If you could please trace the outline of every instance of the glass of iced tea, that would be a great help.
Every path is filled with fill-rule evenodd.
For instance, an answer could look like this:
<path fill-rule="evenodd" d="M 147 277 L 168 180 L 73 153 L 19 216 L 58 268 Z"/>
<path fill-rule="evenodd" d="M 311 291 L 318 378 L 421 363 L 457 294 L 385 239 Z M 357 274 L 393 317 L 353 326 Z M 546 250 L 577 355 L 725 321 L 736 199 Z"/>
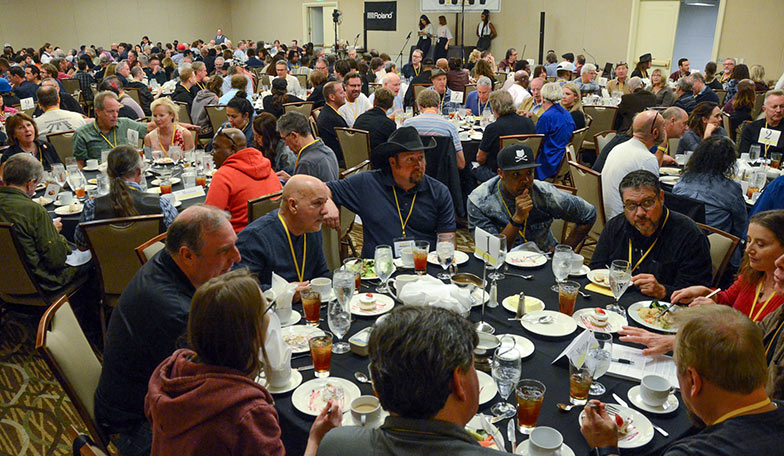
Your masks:
<path fill-rule="evenodd" d="M 571 316 L 574 312 L 576 302 L 580 285 L 579 283 L 572 281 L 564 281 L 558 283 L 559 291 L 559 312 Z"/>
<path fill-rule="evenodd" d="M 771 161 L 770 166 L 773 168 L 779 169 L 781 165 L 782 157 L 782 153 L 774 152 L 775 153 L 771 153 Z"/>
<path fill-rule="evenodd" d="M 324 335 L 314 337 L 309 339 L 309 345 L 314 367 L 314 372 L 316 377 L 328 377 L 330 374 L 330 369 L 332 349 L 332 341 L 333 337 L 331 333 L 325 330 Z"/>
<path fill-rule="evenodd" d="M 166 178 L 161 181 L 160 187 L 160 191 L 161 195 L 169 194 L 172 193 L 172 183 L 170 179 Z"/>
<path fill-rule="evenodd" d="M 569 366 L 570 376 L 569 380 L 570 386 L 570 402 L 575 405 L 582 405 L 586 404 L 590 388 L 593 378 L 593 373 L 587 363 L 583 363 L 580 367 L 577 367 L 572 360 L 569 360 Z"/>
<path fill-rule="evenodd" d="M 203 171 L 199 170 L 196 176 L 196 185 L 199 186 L 206 187 L 206 176 Z"/>
<path fill-rule="evenodd" d="M 320 317 L 321 297 L 319 292 L 309 287 L 302 290 L 300 294 L 307 325 L 314 326 L 318 326 Z"/>
<path fill-rule="evenodd" d="M 543 401 L 543 399 L 546 389 L 545 385 L 539 381 L 531 379 L 523 379 L 518 382 L 516 389 L 518 424 L 519 431 L 524 434 L 529 434 L 536 425 Z"/>
<path fill-rule="evenodd" d="M 429 242 L 425 241 L 416 241 L 414 244 L 413 255 L 415 271 L 417 275 L 422 275 L 426 274 L 427 268 L 427 258 L 429 251 Z"/>

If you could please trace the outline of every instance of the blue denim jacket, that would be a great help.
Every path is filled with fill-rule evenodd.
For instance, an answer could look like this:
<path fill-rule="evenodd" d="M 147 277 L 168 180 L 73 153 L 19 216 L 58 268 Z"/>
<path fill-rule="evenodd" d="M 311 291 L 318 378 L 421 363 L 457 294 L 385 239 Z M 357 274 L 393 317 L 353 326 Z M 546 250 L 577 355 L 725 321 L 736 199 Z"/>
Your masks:
<path fill-rule="evenodd" d="M 540 249 L 546 250 L 558 243 L 550 229 L 553 219 L 557 218 L 580 225 L 588 224 L 592 226 L 596 217 L 596 210 L 592 205 L 581 198 L 562 191 L 547 182 L 535 180 L 531 194 L 533 208 L 529 214 L 524 234 L 527 241 L 534 241 Z M 499 234 L 512 219 L 501 201 L 499 193 L 499 183 L 500 177 L 496 176 L 477 187 L 468 197 L 468 215 L 469 229 L 473 231 L 477 227 L 494 234 Z M 505 197 L 503 198 L 513 215 L 515 204 L 514 200 Z M 515 245 L 524 242 L 518 235 L 515 241 Z"/>

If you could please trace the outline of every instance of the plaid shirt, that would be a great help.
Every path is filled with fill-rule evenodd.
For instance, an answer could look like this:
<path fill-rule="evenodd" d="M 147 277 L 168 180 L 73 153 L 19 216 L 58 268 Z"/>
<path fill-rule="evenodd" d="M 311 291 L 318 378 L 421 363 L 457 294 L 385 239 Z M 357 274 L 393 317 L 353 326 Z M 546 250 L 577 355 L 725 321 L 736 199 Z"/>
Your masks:
<path fill-rule="evenodd" d="M 93 93 L 91 89 L 91 84 L 95 83 L 93 76 L 86 72 L 79 71 L 74 74 L 73 78 L 78 80 L 80 84 L 80 89 L 85 101 L 86 100 L 89 101 L 93 100 Z"/>

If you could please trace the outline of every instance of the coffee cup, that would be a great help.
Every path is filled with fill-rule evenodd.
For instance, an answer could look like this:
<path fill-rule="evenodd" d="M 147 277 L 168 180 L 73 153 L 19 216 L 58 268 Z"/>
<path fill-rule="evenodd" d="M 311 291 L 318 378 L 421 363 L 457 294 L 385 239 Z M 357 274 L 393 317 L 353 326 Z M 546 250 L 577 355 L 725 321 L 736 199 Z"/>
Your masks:
<path fill-rule="evenodd" d="M 352 400 L 350 408 L 352 417 L 356 423 L 362 426 L 373 424 L 380 418 L 381 410 L 379 399 L 377 397 L 370 395 L 364 395 Z"/>
<path fill-rule="evenodd" d="M 326 297 L 330 295 L 332 290 L 332 282 L 330 278 L 318 277 L 320 278 L 315 278 L 310 281 L 310 284 L 313 290 L 318 292 L 322 298 Z"/>
<path fill-rule="evenodd" d="M 73 201 L 73 194 L 70 192 L 60 192 L 57 196 L 57 200 L 61 205 L 66 206 L 70 205 Z"/>
<path fill-rule="evenodd" d="M 579 274 L 584 264 L 584 256 L 574 253 L 573 253 L 571 258 L 570 269 L 570 274 Z"/>
<path fill-rule="evenodd" d="M 390 282 L 394 287 L 396 291 L 396 296 L 399 300 L 400 296 L 400 293 L 403 287 L 407 284 L 415 281 L 419 279 L 419 276 L 412 274 L 401 274 L 390 280 Z"/>
<path fill-rule="evenodd" d="M 275 387 L 282 387 L 288 384 L 290 379 L 292 370 L 290 364 L 286 364 L 279 369 L 269 369 L 267 373 L 270 386 Z"/>
<path fill-rule="evenodd" d="M 563 438 L 560 432 L 553 428 L 544 426 L 538 426 L 531 431 L 529 438 L 529 443 L 528 454 L 531 456 L 554 456 L 560 454 L 560 449 L 563 443 Z"/>
<path fill-rule="evenodd" d="M 86 167 L 91 168 L 93 169 L 98 167 L 99 161 L 96 159 L 90 159 L 86 160 Z"/>
<path fill-rule="evenodd" d="M 662 406 L 667 400 L 672 389 L 669 380 L 659 375 L 651 374 L 643 377 L 641 381 L 640 393 L 642 401 L 649 406 L 658 407 Z"/>

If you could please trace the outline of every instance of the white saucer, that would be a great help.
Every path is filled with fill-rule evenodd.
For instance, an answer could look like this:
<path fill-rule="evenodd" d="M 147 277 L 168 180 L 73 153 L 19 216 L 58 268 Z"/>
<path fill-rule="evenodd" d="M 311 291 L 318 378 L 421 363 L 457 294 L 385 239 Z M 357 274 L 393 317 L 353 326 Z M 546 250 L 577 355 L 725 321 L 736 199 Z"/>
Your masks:
<path fill-rule="evenodd" d="M 608 323 L 606 327 L 599 327 L 595 325 L 590 321 L 589 317 L 594 310 L 594 308 L 586 308 L 575 311 L 572 316 L 575 321 L 581 328 L 596 332 L 613 333 L 618 331 L 629 324 L 626 318 L 615 312 L 607 311 Z"/>
<path fill-rule="evenodd" d="M 84 166 L 82 169 L 85 171 L 98 171 L 100 167 L 100 165 L 94 167 Z"/>
<path fill-rule="evenodd" d="M 386 295 L 378 293 L 364 293 L 373 295 L 376 300 L 376 307 L 372 310 L 363 310 L 360 306 L 360 299 L 365 294 L 358 294 L 353 296 L 349 305 L 351 313 L 358 316 L 377 316 L 391 311 L 395 304 L 395 300 Z"/>
<path fill-rule="evenodd" d="M 292 368 L 290 377 L 289 381 L 286 385 L 279 387 L 273 387 L 270 385 L 264 386 L 268 391 L 273 394 L 281 394 L 289 392 L 293 390 L 299 386 L 303 382 L 303 377 L 300 371 L 295 368 Z M 264 384 L 257 379 L 257 382 Z"/>
<path fill-rule="evenodd" d="M 459 251 L 454 252 L 453 264 L 461 265 L 469 261 L 469 256 L 465 252 Z M 427 259 L 429 264 L 437 266 L 441 266 L 441 265 L 438 259 L 438 255 L 436 251 L 431 251 L 428 255 Z"/>
<path fill-rule="evenodd" d="M 83 209 L 84 205 L 82 204 L 78 204 L 78 209 L 74 211 L 70 211 L 70 206 L 62 206 L 58 207 L 53 211 L 58 215 L 73 215 L 81 213 Z"/>
<path fill-rule="evenodd" d="M 361 424 L 355 421 L 349 409 L 343 414 L 342 421 L 342 426 L 361 426 Z M 365 425 L 370 428 L 377 428 L 381 426 L 384 422 L 386 418 L 391 414 L 382 408 L 380 412 L 379 419 L 369 425 Z"/>
<path fill-rule="evenodd" d="M 330 376 L 330 377 L 315 378 L 297 387 L 292 395 L 292 405 L 299 411 L 305 414 L 317 417 L 324 407 L 321 405 L 324 401 L 319 400 L 314 396 L 325 384 L 329 384 L 335 387 L 338 391 L 342 393 L 337 400 L 337 404 L 344 414 L 350 412 L 350 403 L 361 395 L 359 388 L 352 382 L 343 378 Z"/>
<path fill-rule="evenodd" d="M 641 385 L 636 385 L 628 391 L 627 396 L 630 402 L 636 407 L 644 411 L 656 414 L 667 414 L 673 412 L 679 408 L 679 402 L 675 394 L 670 394 L 666 402 L 661 406 L 651 406 L 643 402 L 641 395 Z"/>
<path fill-rule="evenodd" d="M 329 295 L 321 296 L 321 298 L 320 298 L 322 303 L 327 303 L 336 299 L 336 296 L 333 289 L 330 289 Z"/>
<path fill-rule="evenodd" d="M 530 445 L 530 440 L 525 440 L 519 444 L 514 454 L 524 455 L 528 455 L 529 454 L 528 450 Z M 574 452 L 567 444 L 563 443 L 560 449 L 557 454 L 560 456 L 575 456 Z"/>
<path fill-rule="evenodd" d="M 290 326 L 297 323 L 301 320 L 301 314 L 297 311 L 292 309 L 290 319 L 286 322 L 280 321 L 281 327 L 287 326 Z"/>
<path fill-rule="evenodd" d="M 569 276 L 575 277 L 579 277 L 586 276 L 590 271 L 590 267 L 586 265 L 583 265 L 580 270 L 576 273 L 570 273 Z"/>
<path fill-rule="evenodd" d="M 170 180 L 172 185 L 173 185 L 177 184 L 181 182 L 181 179 L 176 177 L 172 177 Z M 153 185 L 158 186 L 161 184 L 161 180 L 157 178 L 151 181 L 152 186 Z"/>

